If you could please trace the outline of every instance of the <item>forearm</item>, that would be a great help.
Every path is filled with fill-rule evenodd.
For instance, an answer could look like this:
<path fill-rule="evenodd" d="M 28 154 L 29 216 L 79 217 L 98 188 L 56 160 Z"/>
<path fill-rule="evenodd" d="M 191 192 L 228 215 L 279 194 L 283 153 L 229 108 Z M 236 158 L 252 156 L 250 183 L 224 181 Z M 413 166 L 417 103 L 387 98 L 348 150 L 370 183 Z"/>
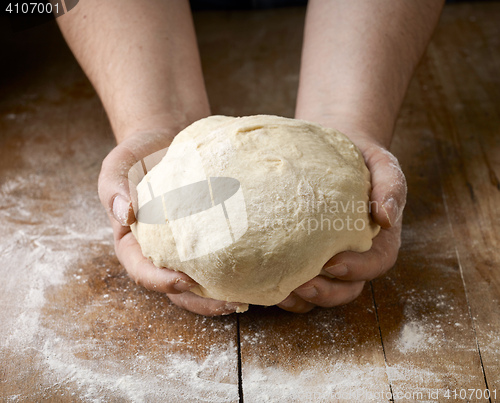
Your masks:
<path fill-rule="evenodd" d="M 62 32 L 70 47 L 101 98 L 116 137 L 119 142 L 131 134 L 140 131 L 159 131 L 176 132 L 195 120 L 207 116 L 210 112 L 202 75 L 193 25 L 188 2 L 183 0 L 164 1 L 160 0 L 139 1 L 133 0 L 82 0 L 74 10 L 57 19 Z"/>
<path fill-rule="evenodd" d="M 390 143 L 396 118 L 413 72 L 423 53 L 438 20 L 443 0 L 398 1 L 386 0 L 310 0 L 307 13 L 296 117 L 335 127 L 347 133 L 367 135 L 387 147 Z"/>

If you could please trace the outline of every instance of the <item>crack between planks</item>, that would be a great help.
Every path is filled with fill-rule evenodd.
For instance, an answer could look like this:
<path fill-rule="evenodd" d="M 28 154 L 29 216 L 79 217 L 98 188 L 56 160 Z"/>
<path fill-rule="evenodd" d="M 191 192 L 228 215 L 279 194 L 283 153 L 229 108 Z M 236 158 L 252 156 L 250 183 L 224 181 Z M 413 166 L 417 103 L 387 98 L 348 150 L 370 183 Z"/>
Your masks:
<path fill-rule="evenodd" d="M 237 335 L 237 369 L 238 383 L 238 387 L 239 403 L 244 403 L 243 392 L 242 369 L 241 348 L 240 325 L 240 320 L 239 316 L 241 315 L 236 315 Z"/>
<path fill-rule="evenodd" d="M 475 322 L 472 312 L 471 306 L 469 301 L 468 292 L 463 271 L 463 267 L 461 263 L 460 255 L 457 247 L 455 242 L 455 253 L 459 269 L 461 279 L 464 291 L 469 317 L 471 321 L 471 325 L 476 345 L 476 349 L 479 357 L 481 368 L 486 390 L 489 390 L 486 374 L 483 361 L 479 342 L 476 329 Z M 449 227 L 453 238 L 456 240 L 452 223 L 450 219 L 446 195 L 443 188 L 442 193 L 443 202 Z M 491 396 L 487 399 L 491 403 Z"/>
<path fill-rule="evenodd" d="M 383 353 L 385 368 L 386 366 L 386 373 L 389 385 L 391 396 L 390 402 L 394 402 L 394 395 L 393 393 L 391 381 L 387 369 L 388 367 L 386 355 L 385 348 L 383 340 L 381 328 L 379 318 L 377 306 L 375 298 L 374 290 L 372 282 L 370 280 L 370 286 L 372 297 L 375 313 L 379 334 L 380 339 Z"/>

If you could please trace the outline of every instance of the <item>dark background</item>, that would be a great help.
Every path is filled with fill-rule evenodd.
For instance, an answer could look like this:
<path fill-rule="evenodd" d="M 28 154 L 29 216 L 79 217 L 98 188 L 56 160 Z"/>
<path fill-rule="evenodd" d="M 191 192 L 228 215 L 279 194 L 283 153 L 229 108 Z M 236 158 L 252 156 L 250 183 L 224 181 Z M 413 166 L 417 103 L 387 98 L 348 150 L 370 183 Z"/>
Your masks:
<path fill-rule="evenodd" d="M 256 9 L 264 9 L 291 6 L 305 6 L 308 0 L 240 0 L 236 1 L 232 0 L 190 0 L 191 6 L 193 10 L 233 10 Z M 22 0 L 20 1 L 4 1 L 0 10 L 0 15 L 6 17 L 11 30 L 15 32 L 26 30 L 53 20 L 57 17 L 52 14 L 42 13 L 35 12 L 32 15 L 30 6 L 30 13 L 24 14 L 8 13 L 6 9 L 8 5 L 27 3 L 33 2 L 33 0 Z M 59 9 L 64 10 L 61 3 L 64 1 L 67 11 L 69 11 L 78 4 L 79 0 L 53 0 L 59 4 Z M 478 2 L 479 0 L 447 0 L 447 3 L 470 2 Z M 47 3 L 47 0 L 38 0 L 37 3 Z M 480 0 L 482 1 L 499 1 L 497 0 Z"/>

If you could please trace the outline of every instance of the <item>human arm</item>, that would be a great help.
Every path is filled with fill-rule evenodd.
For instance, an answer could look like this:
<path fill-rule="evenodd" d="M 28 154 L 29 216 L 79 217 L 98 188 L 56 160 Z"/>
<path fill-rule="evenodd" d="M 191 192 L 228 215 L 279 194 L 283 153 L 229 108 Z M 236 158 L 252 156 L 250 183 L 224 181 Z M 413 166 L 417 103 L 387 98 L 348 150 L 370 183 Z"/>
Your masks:
<path fill-rule="evenodd" d="M 308 120 L 343 131 L 360 149 L 371 173 L 372 183 L 371 201 L 379 208 L 372 212 L 372 217 L 383 228 L 374 239 L 372 248 L 364 253 L 344 252 L 333 257 L 325 266 L 325 270 L 337 278 L 332 280 L 322 276 L 317 277 L 297 289 L 279 307 L 296 312 L 306 312 L 316 305 L 331 306 L 349 302 L 358 296 L 365 282 L 385 273 L 395 262 L 400 244 L 401 220 L 406 198 L 406 183 L 396 159 L 387 150 L 390 145 L 396 119 L 413 72 L 425 49 L 438 20 L 443 4 L 442 0 L 403 1 L 379 0 L 368 1 L 358 0 L 340 0 L 334 1 L 310 0 L 307 12 L 298 97 L 295 118 Z"/>
<path fill-rule="evenodd" d="M 86 0 L 81 2 L 72 11 L 56 19 L 68 44 L 99 95 L 105 109 L 118 144 L 104 160 L 99 178 L 99 196 L 108 214 L 113 229 L 116 254 L 121 263 L 136 282 L 150 289 L 166 293 L 175 303 L 193 311 L 204 314 L 228 313 L 236 309 L 219 301 L 202 299 L 187 291 L 197 283 L 183 273 L 157 268 L 143 256 L 140 247 L 130 230 L 129 226 L 135 219 L 131 205 L 128 184 L 128 171 L 140 159 L 160 149 L 167 147 L 178 132 L 191 123 L 210 114 L 210 110 L 203 80 L 193 25 L 188 0 L 151 0 L 147 2 L 131 0 Z"/>

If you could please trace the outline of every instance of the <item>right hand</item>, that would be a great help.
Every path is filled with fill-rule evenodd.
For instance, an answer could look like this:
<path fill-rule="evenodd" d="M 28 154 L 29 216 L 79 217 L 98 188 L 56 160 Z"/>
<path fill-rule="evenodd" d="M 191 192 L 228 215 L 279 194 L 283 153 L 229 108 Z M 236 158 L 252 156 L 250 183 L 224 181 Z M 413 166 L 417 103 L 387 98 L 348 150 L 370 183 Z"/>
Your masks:
<path fill-rule="evenodd" d="M 295 290 L 278 306 L 289 311 L 301 313 L 307 312 L 316 306 L 329 307 L 348 303 L 357 298 L 363 289 L 365 282 L 381 276 L 394 266 L 401 243 L 402 215 L 406 200 L 407 187 L 405 177 L 396 158 L 381 144 L 374 140 L 370 136 L 350 135 L 351 139 L 359 148 L 371 173 L 372 189 L 370 198 L 374 207 L 371 213 L 373 220 L 381 226 L 381 230 L 373 240 L 372 248 L 363 253 L 348 251 L 341 252 L 330 259 L 325 265 L 324 270 L 333 275 L 334 279 L 319 275 Z"/>
<path fill-rule="evenodd" d="M 100 199 L 108 214 L 113 230 L 116 255 L 132 279 L 138 284 L 150 290 L 166 293 L 173 303 L 183 308 L 196 313 L 209 316 L 229 314 L 235 312 L 238 304 L 234 304 L 200 297 L 188 291 L 198 284 L 186 274 L 165 268 L 158 268 L 150 260 L 143 256 L 140 246 L 130 229 L 130 225 L 135 222 L 135 218 L 130 197 L 128 175 L 130 168 L 141 159 L 161 149 L 168 147 L 177 133 L 172 134 L 168 132 L 160 133 L 143 132 L 131 135 L 117 145 L 107 156 L 103 161 L 99 178 L 98 190 Z"/>

